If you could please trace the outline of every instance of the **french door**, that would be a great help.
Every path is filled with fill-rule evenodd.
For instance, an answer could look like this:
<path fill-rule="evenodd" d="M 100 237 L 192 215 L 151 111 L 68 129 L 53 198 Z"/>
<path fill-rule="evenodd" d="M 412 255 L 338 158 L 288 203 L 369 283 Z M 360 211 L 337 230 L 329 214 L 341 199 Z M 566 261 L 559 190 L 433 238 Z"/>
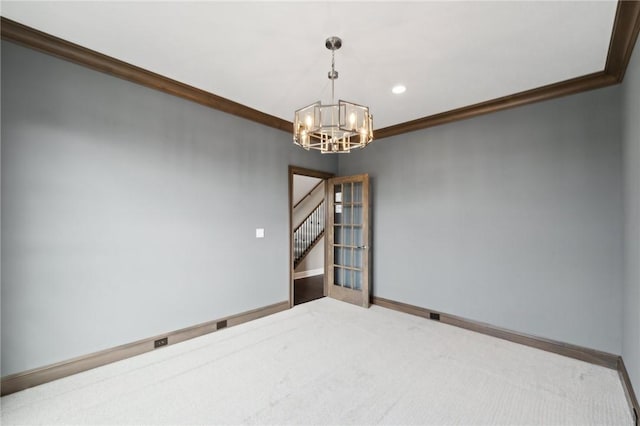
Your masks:
<path fill-rule="evenodd" d="M 328 180 L 327 197 L 328 219 L 327 223 L 325 267 L 328 296 L 340 300 L 368 308 L 370 295 L 369 276 L 369 179 L 368 174 L 333 178 Z"/>

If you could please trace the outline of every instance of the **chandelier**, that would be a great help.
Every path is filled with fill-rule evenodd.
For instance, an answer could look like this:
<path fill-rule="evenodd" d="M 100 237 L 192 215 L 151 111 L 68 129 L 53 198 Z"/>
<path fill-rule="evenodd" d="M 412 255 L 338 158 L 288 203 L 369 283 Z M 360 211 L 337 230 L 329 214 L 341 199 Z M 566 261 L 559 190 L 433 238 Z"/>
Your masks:
<path fill-rule="evenodd" d="M 331 105 L 322 105 L 320 101 L 295 111 L 293 127 L 293 142 L 306 150 L 313 149 L 319 150 L 323 153 L 347 153 L 356 148 L 363 148 L 373 140 L 372 117 L 367 107 L 341 100 L 336 104 L 334 98 L 334 84 L 339 75 L 335 68 L 335 51 L 341 47 L 343 41 L 338 37 L 333 36 L 326 39 L 325 45 L 332 53 L 331 71 L 327 74 L 331 82 Z"/>

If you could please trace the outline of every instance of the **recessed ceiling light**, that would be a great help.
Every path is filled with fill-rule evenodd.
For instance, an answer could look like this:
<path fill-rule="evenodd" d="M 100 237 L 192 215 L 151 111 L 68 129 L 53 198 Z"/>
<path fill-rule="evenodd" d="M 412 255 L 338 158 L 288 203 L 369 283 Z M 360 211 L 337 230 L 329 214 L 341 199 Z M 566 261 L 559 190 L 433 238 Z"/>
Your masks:
<path fill-rule="evenodd" d="M 392 92 L 395 94 L 401 94 L 405 92 L 406 91 L 406 87 L 405 86 L 400 84 L 401 85 L 397 85 L 392 88 Z"/>

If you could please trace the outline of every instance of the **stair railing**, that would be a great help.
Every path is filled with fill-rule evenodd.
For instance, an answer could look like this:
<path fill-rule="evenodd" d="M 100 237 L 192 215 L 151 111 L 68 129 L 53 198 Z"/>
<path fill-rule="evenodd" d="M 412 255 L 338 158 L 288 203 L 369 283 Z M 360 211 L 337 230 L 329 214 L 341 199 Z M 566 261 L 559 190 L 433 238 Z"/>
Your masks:
<path fill-rule="evenodd" d="M 294 266 L 297 266 L 313 247 L 324 234 L 325 216 L 325 205 L 323 199 L 300 224 L 294 231 Z"/>

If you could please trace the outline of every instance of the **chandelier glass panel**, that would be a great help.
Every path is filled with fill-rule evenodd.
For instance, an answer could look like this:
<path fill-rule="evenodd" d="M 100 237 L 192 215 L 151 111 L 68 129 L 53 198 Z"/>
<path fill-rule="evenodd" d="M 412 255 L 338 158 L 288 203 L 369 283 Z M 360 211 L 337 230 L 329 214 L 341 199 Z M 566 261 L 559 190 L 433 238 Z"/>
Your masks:
<path fill-rule="evenodd" d="M 329 37 L 326 41 L 325 46 L 332 51 L 332 64 L 328 77 L 331 81 L 332 97 L 330 105 L 322 105 L 320 101 L 295 111 L 294 118 L 293 139 L 294 143 L 308 150 L 313 149 L 319 150 L 323 153 L 347 153 L 356 148 L 363 148 L 373 140 L 372 116 L 368 107 L 341 100 L 336 103 L 334 96 L 334 84 L 339 75 L 335 68 L 335 51 L 341 47 L 342 41 L 337 37 Z"/>

